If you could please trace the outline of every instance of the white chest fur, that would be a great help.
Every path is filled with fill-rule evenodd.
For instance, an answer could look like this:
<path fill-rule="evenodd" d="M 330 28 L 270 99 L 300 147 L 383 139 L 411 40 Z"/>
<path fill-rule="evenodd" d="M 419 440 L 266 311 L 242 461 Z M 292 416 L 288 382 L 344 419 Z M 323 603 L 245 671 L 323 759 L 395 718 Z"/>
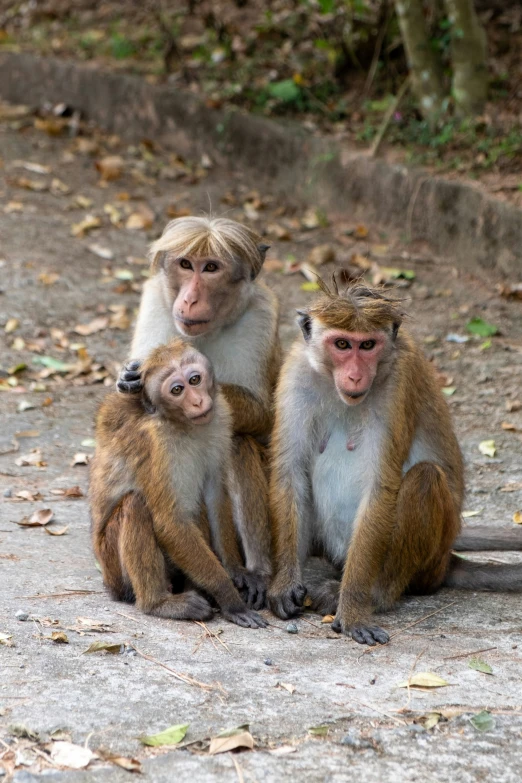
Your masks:
<path fill-rule="evenodd" d="M 382 435 L 382 426 L 370 410 L 352 410 L 348 409 L 344 415 L 327 419 L 314 456 L 311 475 L 313 500 L 316 519 L 316 535 L 330 557 L 340 564 L 344 561 L 356 521 L 358 511 L 370 493 L 376 473 Z"/>

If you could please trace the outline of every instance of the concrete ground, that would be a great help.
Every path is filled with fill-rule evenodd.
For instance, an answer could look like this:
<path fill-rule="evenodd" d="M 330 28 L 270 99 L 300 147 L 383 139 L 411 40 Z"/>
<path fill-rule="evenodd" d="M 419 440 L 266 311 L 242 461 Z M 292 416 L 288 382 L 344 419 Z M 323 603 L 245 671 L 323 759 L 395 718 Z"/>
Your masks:
<path fill-rule="evenodd" d="M 21 783 L 46 779 L 61 781 L 125 781 L 131 773 L 98 758 L 83 770 L 64 769 L 50 759 L 51 734 L 90 748 L 141 760 L 145 779 L 157 782 L 174 780 L 268 782 L 284 780 L 426 782 L 520 781 L 522 766 L 522 603 L 519 595 L 485 595 L 443 590 L 431 597 L 410 597 L 378 621 L 392 635 L 389 645 L 368 649 L 333 633 L 317 614 L 297 619 L 298 634 L 289 634 L 284 623 L 264 612 L 271 624 L 266 630 L 242 630 L 217 617 L 205 627 L 145 617 L 132 606 L 112 602 L 105 592 L 90 547 L 86 465 L 71 465 L 76 454 L 92 454 L 93 412 L 127 353 L 133 312 L 137 306 L 147 244 L 179 210 L 224 212 L 266 230 L 273 245 L 265 278 L 281 297 L 281 333 L 286 348 L 296 335 L 294 308 L 309 299 L 300 274 L 284 276 L 277 265 L 291 254 L 303 261 L 314 246 L 329 244 L 341 265 L 355 254 L 372 256 L 381 266 L 414 269 L 417 278 L 405 292 L 413 330 L 439 369 L 454 417 L 467 462 L 467 523 L 511 525 L 514 513 L 522 510 L 521 413 L 513 403 L 521 399 L 522 303 L 501 298 L 493 280 L 475 277 L 430 256 L 426 248 L 401 245 L 406 238 L 384 236 L 372 225 L 356 228 L 347 214 L 328 214 L 329 226 L 303 230 L 303 211 L 239 174 L 183 163 L 148 144 L 135 148 L 95 132 L 79 139 L 49 135 L 50 125 L 34 128 L 30 117 L 1 123 L 0 242 L 1 408 L 0 453 L 0 585 L 0 699 L 0 778 Z M 209 756 L 208 740 L 223 729 L 248 723 L 255 742 L 253 751 Z M 183 722 L 190 724 L 182 748 L 145 748 L 137 738 Z M 463 343 L 447 341 L 448 334 L 466 335 L 465 324 L 474 316 L 496 325 L 501 333 L 490 340 L 474 337 Z M 123 157 L 123 174 L 102 187 L 93 161 L 109 154 Z M 448 686 L 423 690 L 397 688 L 397 684 L 422 671 L 436 673 Z M 67 529 L 62 536 L 16 523 L 45 507 L 55 512 L 49 531 Z M 71 227 L 92 213 L 102 225 L 84 237 L 71 236 Z M 123 645 L 121 654 L 82 654 L 97 639 Z M 127 214 L 137 212 L 153 225 L 143 230 L 126 229 Z M 470 720 L 484 709 L 491 713 L 485 731 L 478 730 Z M 481 454 L 478 443 L 494 439 L 497 451 L 494 457 Z M 469 667 L 474 656 L 490 664 L 492 675 Z M 94 244 L 112 252 L 106 260 L 87 249 Z M 45 356 L 74 366 L 58 373 Z M 75 499 L 56 492 L 78 486 L 83 494 Z M 51 641 L 52 632 L 65 632 L 68 644 Z M 79 325 L 92 324 L 86 336 L 73 331 Z M 24 739 L 20 724 L 39 736 Z"/>

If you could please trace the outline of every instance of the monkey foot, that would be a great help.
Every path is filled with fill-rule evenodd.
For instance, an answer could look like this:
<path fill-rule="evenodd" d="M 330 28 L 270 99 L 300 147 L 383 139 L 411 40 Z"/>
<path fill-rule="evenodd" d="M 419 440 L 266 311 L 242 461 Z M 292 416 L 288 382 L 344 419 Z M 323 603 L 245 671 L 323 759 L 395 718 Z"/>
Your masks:
<path fill-rule="evenodd" d="M 127 362 L 123 367 L 117 380 L 117 387 L 120 392 L 127 393 L 137 393 L 142 391 L 143 385 L 140 370 L 141 362 L 137 360 Z"/>
<path fill-rule="evenodd" d="M 336 580 L 329 580 L 320 586 L 312 589 L 309 585 L 308 593 L 312 602 L 310 607 L 312 611 L 316 612 L 322 615 L 335 615 L 337 611 L 339 601 L 340 583 Z"/>
<path fill-rule="evenodd" d="M 332 624 L 332 629 L 338 633 L 344 633 L 360 644 L 366 644 L 370 646 L 377 644 L 386 644 L 389 640 L 389 636 L 384 630 L 377 626 L 369 626 L 359 623 L 344 628 L 341 620 L 337 617 Z"/>
<path fill-rule="evenodd" d="M 282 619 L 288 619 L 300 613 L 302 609 L 303 603 L 307 592 L 304 584 L 296 583 L 282 591 L 276 592 L 272 591 L 268 596 L 268 603 L 271 610 L 274 614 Z"/>
<path fill-rule="evenodd" d="M 223 616 L 231 622 L 246 628 L 264 628 L 268 626 L 268 622 L 256 612 L 246 608 L 242 609 L 234 610 L 221 609 Z"/>
<path fill-rule="evenodd" d="M 174 595 L 170 594 L 165 597 L 161 602 L 145 613 L 162 618 L 181 620 L 193 620 L 204 621 L 213 618 L 213 611 L 208 601 L 202 596 L 194 591 L 187 591 L 183 593 Z"/>
<path fill-rule="evenodd" d="M 248 607 L 257 610 L 262 609 L 265 605 L 266 601 L 267 581 L 267 577 L 260 573 L 246 570 L 244 570 L 233 576 L 233 583 L 237 588 Z"/>

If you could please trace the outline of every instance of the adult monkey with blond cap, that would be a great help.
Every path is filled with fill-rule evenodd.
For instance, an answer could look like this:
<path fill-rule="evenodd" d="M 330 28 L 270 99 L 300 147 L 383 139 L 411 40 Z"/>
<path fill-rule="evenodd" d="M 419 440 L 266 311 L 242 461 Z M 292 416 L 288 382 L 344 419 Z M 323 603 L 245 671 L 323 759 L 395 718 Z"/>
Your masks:
<path fill-rule="evenodd" d="M 332 628 L 363 644 L 387 643 L 389 634 L 371 622 L 372 608 L 387 610 L 405 592 L 429 593 L 444 585 L 479 590 L 522 590 L 522 565 L 486 565 L 455 557 L 451 552 L 460 529 L 464 481 L 462 456 L 434 370 L 401 323 L 404 316 L 400 303 L 385 296 L 382 291 L 357 282 L 340 295 L 334 280 L 334 290 L 321 283 L 323 294 L 298 316 L 304 339 L 295 344 L 283 367 L 276 395 L 276 417 L 272 440 L 271 508 L 274 527 L 275 575 L 268 594 L 269 606 L 283 620 L 300 612 L 307 591 L 315 611 L 336 615 Z M 520 531 L 476 532 L 470 527 L 455 549 L 521 548 Z M 306 561 L 310 554 L 323 554 L 336 569 L 343 569 L 341 583 L 338 573 L 323 574 L 316 563 Z"/>
<path fill-rule="evenodd" d="M 247 598 L 249 605 L 259 609 L 264 604 L 267 580 L 270 574 L 270 532 L 264 459 L 264 448 L 272 426 L 271 399 L 280 363 L 280 348 L 278 336 L 278 307 L 276 297 L 258 278 L 268 248 L 252 230 L 230 219 L 189 216 L 172 220 L 150 250 L 152 277 L 145 283 L 130 353 L 132 360 L 125 365 L 118 380 L 118 389 L 123 393 L 141 392 L 140 364 L 153 349 L 179 335 L 208 357 L 214 366 L 216 378 L 233 413 L 234 446 L 229 488 L 232 495 L 234 518 L 244 553 L 246 568 L 258 577 Z M 132 513 L 133 504 L 123 502 L 123 510 Z"/>

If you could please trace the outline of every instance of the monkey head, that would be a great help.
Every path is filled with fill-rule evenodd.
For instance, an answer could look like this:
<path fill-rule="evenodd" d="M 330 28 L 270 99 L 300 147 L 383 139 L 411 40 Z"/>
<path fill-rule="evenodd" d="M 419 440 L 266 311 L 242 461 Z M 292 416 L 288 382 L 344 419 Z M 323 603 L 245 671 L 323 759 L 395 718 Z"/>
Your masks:
<path fill-rule="evenodd" d="M 180 338 L 176 338 L 166 345 L 160 346 L 152 352 L 142 365 L 143 388 L 143 400 L 146 408 L 151 412 L 156 412 L 168 419 L 193 426 L 207 424 L 212 420 L 216 387 L 213 371 L 210 362 L 206 357 Z"/>
<path fill-rule="evenodd" d="M 163 275 L 175 325 L 179 333 L 188 337 L 195 337 L 211 332 L 236 320 L 244 310 L 251 294 L 251 285 L 261 268 L 268 245 L 259 244 L 260 239 L 253 231 L 234 221 L 225 218 L 183 217 L 173 220 L 168 224 L 159 240 L 153 244 L 151 249 L 152 269 Z"/>
<path fill-rule="evenodd" d="M 298 321 L 304 336 L 308 358 L 312 367 L 325 378 L 333 380 L 338 395 L 345 404 L 352 406 L 360 404 L 367 396 L 378 373 L 382 376 L 390 363 L 398 330 L 404 316 L 397 302 L 386 298 L 381 291 L 358 282 L 349 287 L 343 294 L 339 294 L 334 278 L 334 290 L 330 291 L 324 283 L 320 281 L 322 295 L 306 309 L 298 311 Z"/>

